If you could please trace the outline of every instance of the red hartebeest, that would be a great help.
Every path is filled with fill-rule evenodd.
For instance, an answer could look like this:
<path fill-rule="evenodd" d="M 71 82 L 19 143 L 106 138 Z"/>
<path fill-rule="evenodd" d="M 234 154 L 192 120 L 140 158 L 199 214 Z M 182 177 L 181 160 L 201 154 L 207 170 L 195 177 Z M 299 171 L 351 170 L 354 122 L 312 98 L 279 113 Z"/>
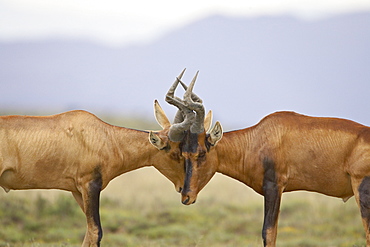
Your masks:
<path fill-rule="evenodd" d="M 100 193 L 112 179 L 126 172 L 146 166 L 153 166 L 174 183 L 177 191 L 181 191 L 184 179 L 184 165 L 179 146 L 181 142 L 174 142 L 169 140 L 168 136 L 176 136 L 180 135 L 189 128 L 195 116 L 190 110 L 179 115 L 172 126 L 157 101 L 155 101 L 155 116 L 163 130 L 156 132 L 148 132 L 109 125 L 90 113 L 83 111 L 72 111 L 52 116 L 41 117 L 25 116 L 0 116 L 0 137 L 2 141 L 0 147 L 0 186 L 6 191 L 28 189 L 57 189 L 71 191 L 74 197 L 85 214 L 87 221 L 87 229 L 82 246 L 100 246 L 102 234 L 99 212 L 99 201 Z M 198 100 L 194 94 L 193 99 Z"/>
<path fill-rule="evenodd" d="M 202 116 L 198 118 L 200 128 L 188 130 L 182 150 L 182 155 L 185 159 L 186 176 L 182 192 L 182 202 L 187 205 L 194 203 L 199 192 L 209 181 L 217 171 L 240 181 L 250 187 L 258 193 L 264 196 L 264 220 L 262 234 L 264 246 L 275 246 L 277 234 L 277 224 L 282 193 L 291 191 L 302 190 L 317 192 L 330 196 L 341 198 L 345 201 L 354 195 L 359 206 L 366 235 L 367 246 L 370 246 L 370 128 L 349 120 L 334 118 L 310 117 L 292 112 L 276 112 L 266 117 L 254 126 L 244 129 L 223 133 L 221 125 L 218 121 L 208 134 L 202 126 Z M 188 94 L 181 103 L 201 115 L 203 114 L 202 104 L 192 101 Z M 191 92 L 195 80 L 189 87 Z"/>

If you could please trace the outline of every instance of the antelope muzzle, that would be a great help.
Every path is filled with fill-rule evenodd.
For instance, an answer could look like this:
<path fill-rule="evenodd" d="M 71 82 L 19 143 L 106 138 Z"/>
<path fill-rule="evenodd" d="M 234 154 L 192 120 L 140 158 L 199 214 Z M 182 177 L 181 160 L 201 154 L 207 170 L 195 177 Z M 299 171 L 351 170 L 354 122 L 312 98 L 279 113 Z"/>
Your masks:
<path fill-rule="evenodd" d="M 181 193 L 182 197 L 182 200 L 181 200 L 184 205 L 189 205 L 195 203 L 197 198 L 197 188 L 195 188 L 196 183 L 194 183 L 194 179 L 196 182 L 196 174 L 194 174 L 194 170 L 192 164 L 193 164 L 190 158 L 186 158 L 185 161 L 185 176 L 184 185 Z"/>

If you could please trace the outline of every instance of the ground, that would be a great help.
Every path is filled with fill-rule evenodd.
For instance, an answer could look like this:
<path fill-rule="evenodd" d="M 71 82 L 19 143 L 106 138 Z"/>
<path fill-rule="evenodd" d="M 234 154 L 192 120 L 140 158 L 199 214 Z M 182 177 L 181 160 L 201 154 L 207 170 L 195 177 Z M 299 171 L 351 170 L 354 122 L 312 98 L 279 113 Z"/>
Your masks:
<path fill-rule="evenodd" d="M 237 181 L 219 174 L 215 176 L 199 195 L 196 204 L 189 206 L 183 206 L 180 201 L 181 197 L 175 190 L 173 185 L 153 168 L 144 168 L 121 176 L 112 181 L 102 193 L 101 204 L 101 216 L 104 233 L 102 246 L 190 246 L 262 246 L 261 232 L 263 217 L 263 198 L 249 188 Z M 84 235 L 86 225 L 84 216 L 70 193 L 51 190 L 47 191 L 12 191 L 8 194 L 0 191 L 0 224 L 0 246 L 31 246 L 35 247 L 54 246 L 80 246 Z M 353 197 L 346 204 L 340 199 L 307 192 L 284 193 L 279 223 L 277 246 L 365 246 L 365 239 L 359 211 Z"/>

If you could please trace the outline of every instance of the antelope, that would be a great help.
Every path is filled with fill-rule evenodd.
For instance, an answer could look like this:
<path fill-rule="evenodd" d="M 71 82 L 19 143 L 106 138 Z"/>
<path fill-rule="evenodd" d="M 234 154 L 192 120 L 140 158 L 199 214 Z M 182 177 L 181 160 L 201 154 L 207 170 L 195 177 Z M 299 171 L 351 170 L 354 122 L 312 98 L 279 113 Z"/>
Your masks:
<path fill-rule="evenodd" d="M 301 190 L 316 192 L 333 197 L 342 198 L 345 203 L 353 194 L 359 207 L 366 236 L 366 244 L 370 247 L 370 128 L 355 122 L 345 119 L 307 116 L 292 112 L 284 111 L 271 114 L 262 119 L 258 124 L 248 128 L 223 133 L 221 124 L 217 122 L 209 132 L 201 126 L 203 116 L 198 116 L 199 130 L 190 129 L 187 133 L 181 155 L 185 158 L 185 178 L 182 193 L 182 203 L 188 205 L 195 202 L 198 194 L 216 172 L 229 176 L 245 184 L 264 197 L 264 217 L 262 233 L 263 244 L 270 247 L 276 245 L 278 219 L 282 193 L 287 192 Z M 180 103 L 200 115 L 204 114 L 203 105 L 192 100 L 188 92 Z M 194 86 L 195 80 L 189 86 L 189 93 Z"/>
<path fill-rule="evenodd" d="M 99 213 L 100 192 L 105 188 L 112 179 L 126 172 L 146 166 L 153 166 L 157 169 L 174 184 L 177 191 L 181 192 L 184 178 L 184 165 L 179 148 L 180 142 L 171 141 L 168 136 L 175 137 L 179 135 L 190 126 L 194 118 L 192 111 L 180 112 L 172 125 L 156 99 L 154 109 L 156 120 L 163 129 L 159 131 L 144 131 L 114 126 L 104 122 L 94 115 L 88 112 L 79 110 L 67 112 L 51 116 L 0 116 L 0 185 L 7 193 L 11 190 L 42 189 L 56 189 L 70 191 L 86 216 L 87 228 L 82 246 L 99 246 L 102 238 L 102 230 Z M 197 97 L 193 93 L 192 98 L 197 101 Z M 183 76 L 184 70 L 179 77 Z"/>

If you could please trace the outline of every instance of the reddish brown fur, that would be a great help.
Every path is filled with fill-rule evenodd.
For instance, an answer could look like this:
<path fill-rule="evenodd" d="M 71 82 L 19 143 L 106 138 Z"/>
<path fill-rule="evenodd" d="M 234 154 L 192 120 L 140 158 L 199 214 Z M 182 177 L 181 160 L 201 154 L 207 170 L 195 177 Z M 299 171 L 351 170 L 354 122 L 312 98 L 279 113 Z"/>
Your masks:
<path fill-rule="evenodd" d="M 156 133 L 172 146 L 169 150 L 160 151 L 148 142 L 148 132 L 113 126 L 102 121 L 92 114 L 84 111 L 72 111 L 57 115 L 44 117 L 14 116 L 6 116 L 0 117 L 0 185 L 7 191 L 25 189 L 60 189 L 72 192 L 76 200 L 86 215 L 88 227 L 83 246 L 98 246 L 100 241 L 98 221 L 100 225 L 98 202 L 100 190 L 104 189 L 112 179 L 123 173 L 142 167 L 154 165 L 158 170 L 173 182 L 179 191 L 182 184 L 184 175 L 182 158 L 179 153 L 178 143 L 169 142 L 166 138 L 168 129 Z M 90 201 L 93 192 L 95 201 Z"/>
<path fill-rule="evenodd" d="M 256 126 L 242 130 L 225 133 L 222 139 L 216 148 L 219 157 L 218 171 L 234 177 L 251 187 L 262 195 L 263 168 L 261 164 L 263 157 L 270 157 L 278 164 L 276 168 L 284 187 L 284 191 L 305 190 L 314 191 L 345 199 L 353 195 L 349 174 L 353 174 L 357 167 L 353 167 L 349 159 L 350 155 L 355 155 L 356 147 L 364 144 L 368 145 L 369 128 L 351 121 L 331 118 L 314 118 L 287 112 L 273 114 L 265 118 Z M 232 150 L 233 155 L 227 155 Z M 238 168 L 238 171 L 233 171 L 233 168 Z M 234 164 L 232 169 L 229 164 Z M 370 165 L 368 169 L 370 173 Z"/>
<path fill-rule="evenodd" d="M 352 121 L 335 118 L 322 118 L 305 116 L 291 112 L 277 112 L 266 117 L 253 127 L 225 133 L 223 137 L 215 147 L 211 147 L 199 168 L 193 170 L 194 179 L 190 178 L 190 190 L 188 204 L 194 202 L 197 194 L 211 178 L 216 171 L 234 178 L 249 186 L 268 200 L 268 204 L 274 201 L 275 205 L 265 205 L 264 242 L 266 246 L 275 246 L 277 231 L 277 219 L 281 194 L 288 191 L 303 190 L 318 192 L 327 195 L 341 198 L 345 201 L 354 194 L 359 205 L 360 199 L 359 187 L 364 178 L 370 176 L 370 128 Z M 363 210 L 370 210 L 364 206 L 361 210 L 367 238 L 367 246 L 370 246 L 369 220 Z M 275 175 L 266 175 L 266 167 L 272 167 Z M 362 187 L 369 188 L 367 182 Z M 194 158 L 193 164 L 197 162 Z M 202 181 L 197 180 L 202 177 Z"/>

